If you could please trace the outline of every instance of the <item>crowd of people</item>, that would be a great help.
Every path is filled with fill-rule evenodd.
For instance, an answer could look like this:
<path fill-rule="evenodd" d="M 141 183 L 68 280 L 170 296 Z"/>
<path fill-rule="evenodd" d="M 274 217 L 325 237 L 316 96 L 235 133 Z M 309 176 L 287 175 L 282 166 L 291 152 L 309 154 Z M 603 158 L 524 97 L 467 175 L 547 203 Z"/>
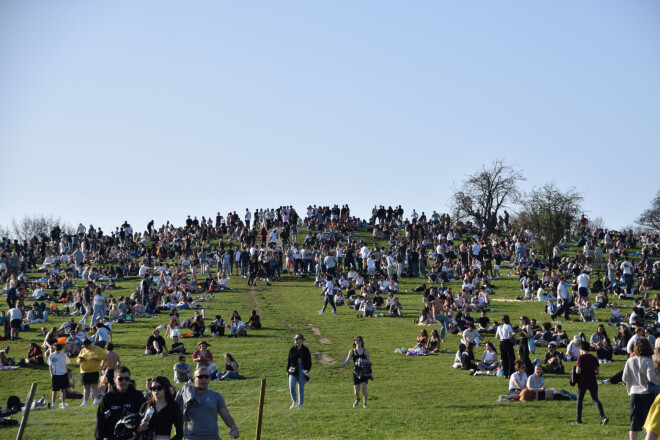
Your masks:
<path fill-rule="evenodd" d="M 159 313 L 168 313 L 164 338 L 156 328 L 146 342 L 143 355 L 176 355 L 172 382 L 186 385 L 185 400 L 202 391 L 198 384 L 240 378 L 238 361 L 228 352 L 223 357 L 224 365 L 217 367 L 205 337 L 245 337 L 248 331 L 261 329 L 261 319 L 254 309 L 245 323 L 236 310 L 227 323 L 219 314 L 208 325 L 203 303 L 229 287 L 232 277 L 243 277 L 250 286 L 275 283 L 284 276 L 303 277 L 321 289 L 323 315 L 329 305 L 335 315 L 344 305 L 360 318 L 403 317 L 399 287 L 401 278 L 419 279 L 424 305 L 416 322 L 421 325 L 439 325 L 430 334 L 424 329 L 417 338 L 417 348 L 427 354 L 438 353 L 449 332 L 461 337 L 455 365 L 472 373 L 499 371 L 510 380 L 510 395 L 522 399 L 550 400 L 562 397 L 544 385 L 543 374 L 564 373 L 564 363 L 575 361 L 581 372 L 576 423 L 581 421 L 582 402 L 587 389 L 599 408 L 602 423 L 607 423 L 593 382 L 600 364 L 611 362 L 614 354 L 638 357 L 637 339 L 650 340 L 654 356 L 655 327 L 649 324 L 660 310 L 660 295 L 650 298 L 649 291 L 660 288 L 659 237 L 621 232 L 584 229 L 573 257 L 565 257 L 570 240 L 558 242 L 551 259 L 534 253 L 534 233 L 509 223 L 508 214 L 489 232 L 476 219 L 471 225 L 452 221 L 447 214 L 413 212 L 405 219 L 402 207 L 374 207 L 370 220 L 352 217 L 348 205 L 328 207 L 309 206 L 302 218 L 291 206 L 198 218 L 189 216 L 181 227 L 168 223 L 156 228 L 152 220 L 144 232 L 137 232 L 126 222 L 108 235 L 91 225 L 67 232 L 56 227 L 50 232 L 23 242 L 2 239 L 0 274 L 6 287 L 8 312 L 2 316 L 8 339 L 18 340 L 23 329 L 49 322 L 49 316 L 65 314 L 73 316 L 59 328 L 42 328 L 43 344 L 31 343 L 26 358 L 16 361 L 0 350 L 0 362 L 4 365 L 48 364 L 53 378 L 53 403 L 58 392 L 64 409 L 72 375 L 67 360 L 75 358 L 80 365 L 83 405 L 96 404 L 121 388 L 116 376 L 124 368 L 113 348 L 112 325 Z M 537 301 L 551 321 L 560 316 L 591 322 L 600 308 L 612 312 L 607 321 L 621 329 L 611 340 L 603 324 L 588 340 L 582 332 L 571 339 L 560 325 L 522 317 L 515 327 L 506 314 L 496 323 L 488 318 L 492 298 L 505 261 L 520 281 L 521 301 Z M 302 408 L 312 359 L 301 335 L 296 335 L 287 366 L 293 408 Z M 354 362 L 355 406 L 368 404 L 366 383 L 371 377 L 369 353 L 359 335 L 343 364 Z M 168 379 L 160 377 L 155 381 L 164 393 L 148 405 L 160 412 L 175 399 Z M 631 423 L 631 439 L 639 429 L 639 414 L 648 413 L 653 399 L 634 397 L 641 393 L 633 386 L 635 425 Z M 187 365 L 182 337 L 201 338 L 191 358 L 197 368 Z M 135 290 L 122 296 L 115 282 L 132 276 L 141 280 Z M 534 365 L 529 357 L 534 347 L 547 347 L 546 359 Z M 631 316 L 623 316 L 616 301 L 634 300 Z M 371 246 L 355 232 L 369 230 L 374 240 Z M 476 346 L 485 346 L 480 362 L 472 353 Z M 629 384 L 634 376 L 624 370 L 619 379 Z M 228 423 L 219 400 L 214 396 L 220 416 Z M 499 352 L 485 334 L 499 338 Z M 191 317 L 182 321 L 179 312 L 193 310 Z M 631 249 L 639 247 L 641 252 L 633 258 Z M 38 280 L 29 274 L 44 273 Z"/>

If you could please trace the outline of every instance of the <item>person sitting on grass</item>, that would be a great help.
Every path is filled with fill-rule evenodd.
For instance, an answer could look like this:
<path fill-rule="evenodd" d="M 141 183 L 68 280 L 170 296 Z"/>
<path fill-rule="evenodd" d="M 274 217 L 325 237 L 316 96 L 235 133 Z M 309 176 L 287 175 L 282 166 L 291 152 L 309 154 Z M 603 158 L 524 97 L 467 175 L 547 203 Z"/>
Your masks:
<path fill-rule="evenodd" d="M 397 317 L 401 318 L 402 316 L 402 307 L 399 301 L 398 297 L 394 297 L 392 302 L 389 306 L 388 308 L 389 312 L 388 316 L 391 317 Z"/>
<path fill-rule="evenodd" d="M 479 368 L 474 362 L 474 355 L 473 351 L 475 344 L 473 341 L 471 341 L 465 344 L 466 348 L 461 355 L 461 369 L 464 370 L 469 371 L 471 376 Z"/>
<path fill-rule="evenodd" d="M 222 374 L 218 376 L 217 380 L 224 380 L 239 379 L 242 377 L 238 372 L 238 365 L 236 361 L 230 353 L 226 353 L 224 357 L 225 361 L 225 366 L 224 370 Z"/>
<path fill-rule="evenodd" d="M 376 310 L 376 308 L 373 304 L 371 300 L 370 299 L 365 301 L 364 301 L 361 307 L 361 309 L 363 313 L 363 317 L 373 317 Z"/>
<path fill-rule="evenodd" d="M 212 336 L 224 336 L 225 332 L 225 326 L 226 328 L 225 322 L 222 318 L 220 314 L 215 315 L 215 320 L 213 320 L 209 326 L 212 334 Z"/>
<path fill-rule="evenodd" d="M 251 314 L 246 324 L 247 327 L 251 329 L 261 329 L 262 327 L 260 317 L 257 313 L 256 310 L 252 310 Z"/>
<path fill-rule="evenodd" d="M 515 371 L 509 378 L 509 395 L 518 394 L 523 390 L 526 389 L 527 380 L 526 367 L 524 363 L 517 359 L 514 363 L 514 367 Z"/>
<path fill-rule="evenodd" d="M 174 336 L 172 345 L 169 351 L 169 354 L 185 354 L 186 350 L 184 345 L 180 340 L 178 336 Z"/>
<path fill-rule="evenodd" d="M 143 355 L 167 355 L 167 347 L 164 338 L 160 335 L 159 330 L 154 330 L 151 335 L 148 339 Z"/>
<path fill-rule="evenodd" d="M 428 340 L 425 350 L 426 353 L 438 353 L 439 349 L 440 339 L 438 331 L 434 328 L 431 335 Z"/>
<path fill-rule="evenodd" d="M 241 319 L 239 315 L 237 315 L 232 318 L 231 322 L 229 338 L 243 336 L 247 336 L 247 333 L 245 323 Z"/>
<path fill-rule="evenodd" d="M 486 342 L 486 347 L 482 355 L 481 362 L 478 363 L 477 366 L 479 370 L 492 371 L 496 369 L 500 365 L 498 361 L 498 353 L 494 345 L 489 341 Z"/>
<path fill-rule="evenodd" d="M 181 383 L 192 382 L 192 369 L 190 365 L 186 363 L 186 357 L 182 355 L 183 356 L 179 356 L 178 361 L 173 367 L 174 375 L 174 380 L 177 384 Z"/>

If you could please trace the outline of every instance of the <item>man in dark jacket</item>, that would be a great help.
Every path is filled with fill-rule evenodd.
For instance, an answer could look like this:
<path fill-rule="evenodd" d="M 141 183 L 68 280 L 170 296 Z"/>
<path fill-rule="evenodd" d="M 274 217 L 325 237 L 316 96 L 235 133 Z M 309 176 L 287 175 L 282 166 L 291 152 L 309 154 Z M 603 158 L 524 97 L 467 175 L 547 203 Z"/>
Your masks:
<path fill-rule="evenodd" d="M 94 436 L 98 440 L 111 439 L 115 439 L 114 429 L 118 421 L 125 416 L 134 413 L 138 413 L 145 400 L 143 394 L 130 385 L 130 371 L 127 366 L 122 366 L 115 378 L 117 388 L 104 395 L 98 407 L 97 413 L 97 417 Z"/>

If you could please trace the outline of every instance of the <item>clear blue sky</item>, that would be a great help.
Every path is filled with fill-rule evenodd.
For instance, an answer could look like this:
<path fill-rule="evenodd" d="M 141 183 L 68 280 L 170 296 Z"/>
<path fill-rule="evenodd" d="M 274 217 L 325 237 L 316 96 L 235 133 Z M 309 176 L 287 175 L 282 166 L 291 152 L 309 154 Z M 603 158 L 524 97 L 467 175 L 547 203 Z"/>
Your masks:
<path fill-rule="evenodd" d="M 373 204 L 402 205 L 407 210 L 446 212 L 451 186 L 497 157 L 520 168 L 528 179 L 522 186 L 526 190 L 554 179 L 560 188 L 575 187 L 584 193 L 586 214 L 603 218 L 607 227 L 616 228 L 631 224 L 660 188 L 660 1 L 388 1 L 278 2 L 164 1 L 8 1 L 0 2 L 0 226 L 29 213 L 53 214 L 70 222 L 100 225 L 107 231 L 126 220 L 142 231 L 148 220 L 182 222 L 186 216 L 293 204 L 300 211 L 310 204 L 349 203 L 356 215 L 367 216 Z"/>

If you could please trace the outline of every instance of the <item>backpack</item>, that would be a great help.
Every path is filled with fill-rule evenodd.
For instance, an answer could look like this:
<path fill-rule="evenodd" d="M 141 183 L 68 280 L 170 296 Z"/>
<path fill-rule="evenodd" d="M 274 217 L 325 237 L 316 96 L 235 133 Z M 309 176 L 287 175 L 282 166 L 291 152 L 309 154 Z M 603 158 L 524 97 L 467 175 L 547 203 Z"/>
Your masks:
<path fill-rule="evenodd" d="M 354 369 L 354 373 L 359 380 L 366 379 L 372 379 L 372 367 L 371 363 L 365 358 L 361 357 L 355 362 Z"/>
<path fill-rule="evenodd" d="M 576 372 L 577 366 L 573 366 L 570 372 L 569 381 L 570 386 L 576 386 L 579 381 L 580 375 Z"/>

